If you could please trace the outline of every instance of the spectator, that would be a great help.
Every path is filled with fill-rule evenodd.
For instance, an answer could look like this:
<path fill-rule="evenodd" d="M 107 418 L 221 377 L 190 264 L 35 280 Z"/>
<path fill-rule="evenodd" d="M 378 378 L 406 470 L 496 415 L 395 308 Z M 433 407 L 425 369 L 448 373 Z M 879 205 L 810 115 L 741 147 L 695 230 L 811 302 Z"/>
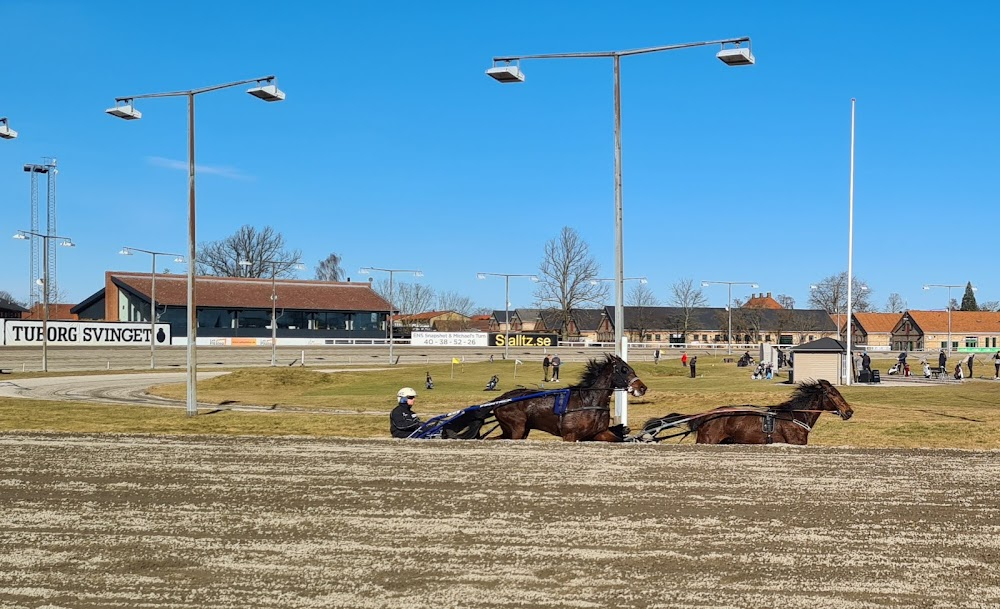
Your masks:
<path fill-rule="evenodd" d="M 555 382 L 560 380 L 559 377 L 561 363 L 561 359 L 559 358 L 558 354 L 554 354 L 550 361 L 552 368 L 552 376 L 551 380 Z"/>
<path fill-rule="evenodd" d="M 871 359 L 866 350 L 861 357 L 862 362 L 861 366 L 862 371 L 867 371 L 871 375 Z"/>
<path fill-rule="evenodd" d="M 656 348 L 653 354 L 654 364 L 658 364 L 660 357 L 661 353 L 659 348 Z"/>
<path fill-rule="evenodd" d="M 971 353 L 967 359 L 968 373 L 968 378 L 974 378 L 973 373 L 973 362 L 975 353 Z"/>
<path fill-rule="evenodd" d="M 692 356 L 688 363 L 690 370 L 690 374 L 691 378 L 696 378 L 696 368 L 697 356 Z"/>
<path fill-rule="evenodd" d="M 944 349 L 941 349 L 938 360 L 940 372 L 940 374 L 945 375 L 947 370 L 947 356 Z"/>
<path fill-rule="evenodd" d="M 544 381 L 547 382 L 549 381 L 549 370 L 551 363 L 550 359 L 547 354 L 544 358 L 542 363 L 544 376 Z"/>
<path fill-rule="evenodd" d="M 685 350 L 684 352 L 682 352 L 681 360 L 682 366 L 687 366 L 688 364 L 688 356 Z"/>
<path fill-rule="evenodd" d="M 995 375 L 994 380 L 1000 379 L 1000 350 L 994 355 L 993 360 L 995 367 Z"/>

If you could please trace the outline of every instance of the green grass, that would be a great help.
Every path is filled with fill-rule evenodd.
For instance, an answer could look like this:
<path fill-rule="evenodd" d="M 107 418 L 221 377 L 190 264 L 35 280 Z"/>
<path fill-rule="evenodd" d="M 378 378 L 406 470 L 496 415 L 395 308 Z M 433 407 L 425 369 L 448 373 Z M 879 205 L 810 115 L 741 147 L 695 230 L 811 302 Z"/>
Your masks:
<path fill-rule="evenodd" d="M 199 383 L 199 402 L 221 404 L 219 411 L 188 418 L 182 409 L 0 399 L 0 431 L 40 431 L 101 433 L 298 435 L 362 437 L 387 437 L 387 418 L 383 413 L 394 407 L 396 390 L 407 384 L 419 392 L 415 410 L 424 417 L 488 401 L 501 393 L 482 391 L 491 374 L 499 374 L 501 392 L 520 385 L 541 388 L 541 366 L 534 361 L 518 367 L 516 380 L 511 360 L 457 365 L 400 366 L 378 371 L 324 373 L 308 368 L 247 368 Z M 812 445 L 879 447 L 938 447 L 1000 449 L 1000 381 L 975 380 L 957 384 L 899 386 L 855 386 L 842 388 L 842 393 L 855 410 L 855 417 L 845 422 L 824 414 L 809 438 Z M 699 378 L 693 380 L 677 360 L 635 363 L 637 372 L 650 389 L 646 396 L 629 400 L 629 421 L 635 428 L 648 418 L 672 412 L 697 413 L 719 406 L 747 404 L 770 405 L 784 401 L 794 387 L 780 382 L 750 380 L 750 370 L 721 363 L 721 357 L 699 356 Z M 585 365 L 571 362 L 562 366 L 563 383 L 544 388 L 564 387 L 578 379 Z M 183 383 L 154 387 L 153 393 L 183 400 L 186 392 Z M 263 412 L 241 412 L 229 410 L 234 405 L 274 406 L 274 410 Z M 429 371 L 435 380 L 435 390 L 424 390 L 424 374 Z M 876 360 L 872 366 L 887 371 L 890 360 Z M 977 373 L 992 373 L 992 369 L 977 368 Z"/>

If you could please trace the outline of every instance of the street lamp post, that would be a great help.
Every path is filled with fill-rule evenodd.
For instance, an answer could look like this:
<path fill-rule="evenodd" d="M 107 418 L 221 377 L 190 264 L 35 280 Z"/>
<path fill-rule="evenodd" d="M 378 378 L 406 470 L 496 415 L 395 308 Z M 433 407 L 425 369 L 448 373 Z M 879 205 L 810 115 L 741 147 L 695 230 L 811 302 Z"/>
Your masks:
<path fill-rule="evenodd" d="M 952 309 L 951 288 L 961 288 L 965 286 L 958 284 L 924 284 L 922 289 L 927 290 L 934 288 L 947 288 L 948 292 L 948 301 L 947 305 L 948 319 L 948 331 L 947 348 L 949 356 L 952 354 L 952 318 L 951 313 Z M 979 289 L 976 287 L 971 287 L 974 292 Z"/>
<path fill-rule="evenodd" d="M 43 239 L 43 271 L 42 286 L 43 290 L 42 351 L 42 371 L 47 373 L 47 345 L 48 339 L 47 324 L 49 316 L 49 309 L 48 311 L 50 285 L 48 273 L 49 266 L 48 263 L 48 241 L 51 239 L 63 239 L 59 246 L 68 247 L 76 247 L 70 238 L 56 235 L 43 234 L 31 231 L 20 230 L 12 237 L 21 240 L 25 240 L 32 236 Z"/>
<path fill-rule="evenodd" d="M 16 139 L 18 135 L 17 132 L 10 128 L 9 126 L 7 117 L 0 117 L 0 139 Z"/>
<path fill-rule="evenodd" d="M 258 264 L 265 265 L 269 265 L 271 270 L 271 305 L 271 367 L 276 366 L 276 330 L 277 326 L 276 307 L 276 274 L 278 265 L 282 265 L 286 268 L 293 268 L 299 270 L 306 268 L 299 260 L 259 260 Z M 240 260 L 238 264 L 244 267 L 250 267 L 254 265 L 254 261 Z"/>
<path fill-rule="evenodd" d="M 360 274 L 370 275 L 376 271 L 385 272 L 389 274 L 389 296 L 388 301 L 389 305 L 389 309 L 386 321 L 389 346 L 389 364 L 393 365 L 393 356 L 394 334 L 392 324 L 393 308 L 393 278 L 395 273 L 410 273 L 415 277 L 422 277 L 423 273 L 419 270 L 403 269 L 393 269 L 374 267 L 365 267 L 360 269 Z"/>
<path fill-rule="evenodd" d="M 574 59 L 609 58 L 613 59 L 614 101 L 614 149 L 615 165 L 614 169 L 615 263 L 615 354 L 622 357 L 622 331 L 624 323 L 623 201 L 622 188 L 621 98 L 620 89 L 620 61 L 622 57 L 714 45 L 723 46 L 716 57 L 730 66 L 752 65 L 755 59 L 751 52 L 749 36 L 722 40 L 696 42 L 618 51 L 499 56 L 493 58 L 494 67 L 487 70 L 487 75 L 502 83 L 524 82 L 524 75 L 520 70 L 520 61 L 535 59 Z M 744 41 L 748 47 L 739 47 Z M 727 44 L 736 48 L 726 48 Z"/>
<path fill-rule="evenodd" d="M 759 288 L 758 284 L 751 282 L 714 281 L 702 281 L 701 284 L 703 288 L 713 284 L 726 285 L 728 286 L 728 299 L 727 303 L 728 317 L 728 330 L 727 334 L 728 344 L 728 353 L 732 355 L 732 312 L 731 301 L 732 285 L 747 285 L 754 289 Z"/>
<path fill-rule="evenodd" d="M 186 410 L 187 416 L 195 416 L 197 412 L 197 393 L 196 380 L 197 358 L 196 350 L 197 330 L 197 315 L 195 299 L 196 242 L 195 167 L 195 97 L 200 94 L 253 83 L 257 85 L 246 92 L 267 102 L 284 100 L 285 94 L 274 85 L 275 75 L 221 84 L 192 90 L 156 93 L 115 98 L 116 106 L 105 111 L 110 115 L 127 120 L 141 119 L 142 115 L 134 106 L 134 99 L 169 97 L 186 97 L 188 101 L 188 238 L 187 301 L 187 389 Z"/>
<path fill-rule="evenodd" d="M 616 389 L 614 393 L 615 399 L 615 417 L 616 423 L 627 425 L 628 415 L 628 393 L 622 389 Z M 648 283 L 647 277 L 623 277 L 621 282 L 635 280 L 644 285 Z M 597 278 L 590 280 L 591 285 L 596 285 L 601 282 L 616 282 L 617 278 Z M 627 360 L 627 348 L 622 347 L 622 357 Z M 622 324 L 624 324 L 624 315 L 622 315 Z M 621 331 L 624 332 L 624 327 Z"/>
<path fill-rule="evenodd" d="M 483 280 L 490 276 L 505 277 L 505 323 L 504 360 L 508 359 L 509 351 L 509 332 L 510 328 L 509 305 L 509 281 L 510 277 L 528 277 L 534 282 L 538 282 L 539 278 L 535 275 L 529 274 L 486 273 L 477 273 L 477 279 Z"/>
<path fill-rule="evenodd" d="M 124 247 L 118 254 L 125 255 L 131 255 L 134 250 L 152 255 L 151 291 L 150 298 L 150 368 L 155 370 L 155 325 L 157 317 L 156 310 L 156 255 L 163 255 L 175 256 L 174 261 L 180 263 L 184 262 L 183 256 L 177 254 L 154 251 L 139 248 L 129 247 Z"/>

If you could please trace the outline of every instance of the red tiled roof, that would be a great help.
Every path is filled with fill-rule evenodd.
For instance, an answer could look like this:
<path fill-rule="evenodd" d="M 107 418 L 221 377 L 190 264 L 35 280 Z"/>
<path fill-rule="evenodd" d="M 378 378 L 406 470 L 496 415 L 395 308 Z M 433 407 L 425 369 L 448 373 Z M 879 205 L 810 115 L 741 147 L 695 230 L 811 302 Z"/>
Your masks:
<path fill-rule="evenodd" d="M 895 326 L 902 316 L 902 313 L 879 313 L 868 312 L 864 313 L 855 313 L 854 318 L 863 330 L 867 333 L 891 333 Z"/>
<path fill-rule="evenodd" d="M 783 309 L 784 307 L 771 297 L 770 292 L 765 295 L 754 295 L 744 303 L 743 308 L 772 309 Z"/>
<path fill-rule="evenodd" d="M 951 333 L 1000 333 L 1000 312 L 966 311 L 951 311 Z M 911 311 L 906 312 L 910 317 L 924 333 L 943 333 L 948 331 L 948 311 Z"/>
<path fill-rule="evenodd" d="M 279 279 L 275 280 L 278 306 L 289 309 L 331 311 L 387 311 L 390 305 L 372 289 L 369 282 L 329 282 L 310 280 Z M 271 308 L 272 279 L 238 278 L 199 276 L 195 278 L 197 307 Z M 158 303 L 174 306 L 187 306 L 187 282 L 186 275 L 156 274 L 156 299 Z M 117 284 L 148 298 L 151 291 L 151 275 L 139 273 L 109 272 L 110 279 Z"/>
<path fill-rule="evenodd" d="M 70 311 L 76 305 L 70 304 L 63 304 L 49 303 L 48 308 L 48 319 L 53 320 L 77 320 L 78 316 Z M 37 320 L 42 320 L 44 317 L 44 306 L 41 302 L 31 308 L 28 313 L 22 313 L 22 319 Z"/>

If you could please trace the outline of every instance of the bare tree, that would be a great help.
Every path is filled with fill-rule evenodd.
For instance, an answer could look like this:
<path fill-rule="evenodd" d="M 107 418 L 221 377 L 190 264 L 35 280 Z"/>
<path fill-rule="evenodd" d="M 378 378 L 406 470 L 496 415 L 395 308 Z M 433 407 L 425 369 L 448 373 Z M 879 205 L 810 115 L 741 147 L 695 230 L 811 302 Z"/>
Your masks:
<path fill-rule="evenodd" d="M 888 313 L 901 313 L 907 309 L 907 302 L 902 298 L 900 294 L 894 292 L 889 295 L 885 306 L 884 311 Z"/>
<path fill-rule="evenodd" d="M 681 309 L 680 314 L 676 322 L 677 328 L 685 337 L 685 341 L 693 319 L 696 309 L 708 307 L 708 300 L 703 291 L 689 278 L 679 280 L 671 285 L 671 293 L 670 306 Z"/>
<path fill-rule="evenodd" d="M 1000 301 L 994 300 L 989 301 L 985 301 L 979 304 L 979 311 L 994 312 L 1000 311 Z"/>
<path fill-rule="evenodd" d="M 27 306 L 27 302 L 21 299 L 16 298 L 7 291 L 0 290 L 0 299 L 26 308 Z"/>
<path fill-rule="evenodd" d="M 829 313 L 846 315 L 847 299 L 847 272 L 842 272 L 836 275 L 829 276 L 816 284 L 810 295 L 809 303 L 813 308 L 822 309 Z M 852 279 L 852 306 L 854 312 L 865 312 L 873 310 L 870 301 L 871 291 L 864 287 L 866 283 L 855 275 Z"/>
<path fill-rule="evenodd" d="M 659 301 L 647 284 L 641 282 L 634 285 L 627 294 L 625 300 L 625 304 L 634 307 L 636 313 L 631 321 L 633 325 L 628 330 L 635 335 L 630 336 L 630 340 L 635 340 L 644 341 L 648 326 L 651 322 L 651 316 L 648 308 L 660 306 Z"/>
<path fill-rule="evenodd" d="M 795 301 L 793 297 L 784 294 L 780 294 L 775 297 L 776 302 L 777 302 L 785 309 L 794 309 L 795 305 Z"/>
<path fill-rule="evenodd" d="M 453 311 L 469 317 L 476 308 L 475 304 L 469 297 L 461 295 L 456 292 L 444 292 L 438 295 L 436 308 L 440 311 Z"/>
<path fill-rule="evenodd" d="M 318 263 L 316 269 L 315 279 L 322 281 L 338 282 L 343 280 L 346 276 L 341 265 L 342 259 L 337 253 L 331 253 L 328 257 Z"/>
<path fill-rule="evenodd" d="M 199 250 L 197 264 L 199 274 L 229 277 L 270 277 L 273 265 L 276 277 L 289 277 L 295 275 L 294 266 L 300 259 L 302 253 L 298 250 L 290 251 L 286 249 L 284 238 L 270 226 L 260 230 L 245 224 L 236 233 L 222 240 L 202 244 Z M 271 264 L 266 261 L 281 261 L 285 264 Z M 249 262 L 249 265 L 239 265 L 241 261 Z"/>
<path fill-rule="evenodd" d="M 409 283 L 393 282 L 393 293 L 389 295 L 389 279 L 380 279 L 372 285 L 372 289 L 383 298 L 391 303 L 393 307 L 400 315 L 405 316 L 429 311 L 435 301 L 435 294 L 433 288 L 417 283 Z"/>
<path fill-rule="evenodd" d="M 560 311 L 563 319 L 562 325 L 564 336 L 566 331 L 570 326 L 571 310 L 588 303 L 601 306 L 607 298 L 608 290 L 605 282 L 591 282 L 599 277 L 599 266 L 589 251 L 589 247 L 574 229 L 565 226 L 558 237 L 546 243 L 543 259 L 539 268 L 540 281 L 535 292 L 536 304 L 539 308 L 552 308 Z"/>

